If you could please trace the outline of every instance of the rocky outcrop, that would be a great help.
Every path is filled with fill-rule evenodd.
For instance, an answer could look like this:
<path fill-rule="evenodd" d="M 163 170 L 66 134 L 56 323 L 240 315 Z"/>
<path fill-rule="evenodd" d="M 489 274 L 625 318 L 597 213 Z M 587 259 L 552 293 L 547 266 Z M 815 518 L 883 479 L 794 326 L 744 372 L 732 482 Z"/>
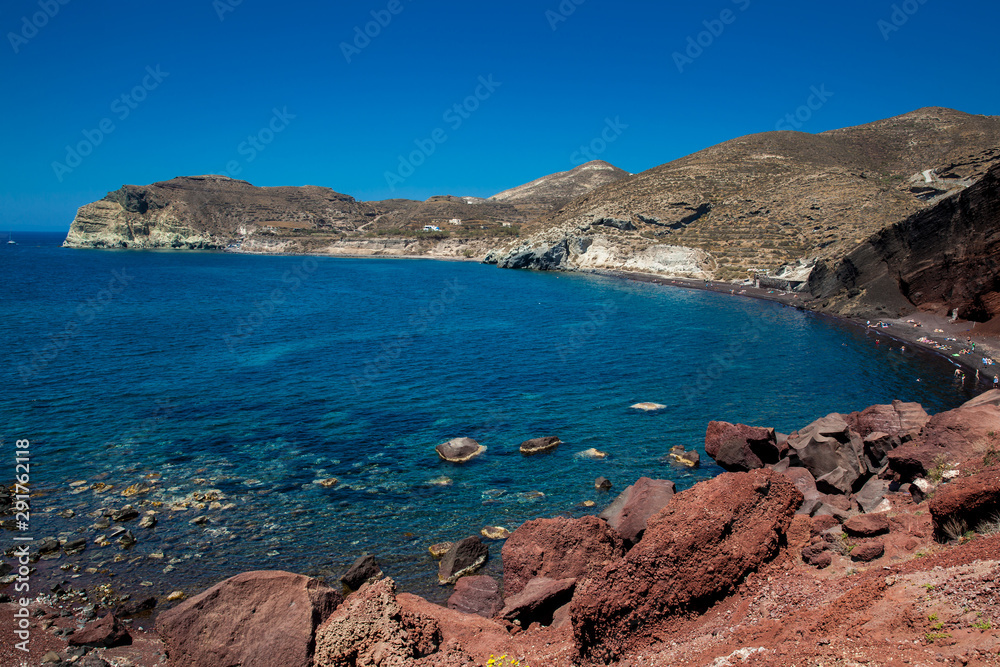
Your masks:
<path fill-rule="evenodd" d="M 448 598 L 447 607 L 466 614 L 475 614 L 487 618 L 493 618 L 503 607 L 503 600 L 497 580 L 488 576 L 467 576 L 459 579 L 455 586 L 453 594 Z"/>
<path fill-rule="evenodd" d="M 670 502 L 676 491 L 675 482 L 668 480 L 654 480 L 643 476 L 623 491 L 599 516 L 606 521 L 609 527 L 617 532 L 627 544 L 634 544 L 639 541 L 647 527 L 648 521 Z"/>
<path fill-rule="evenodd" d="M 404 667 L 414 660 L 436 652 L 441 642 L 440 628 L 431 619 L 406 613 L 396 599 L 395 582 L 388 578 L 366 585 L 337 609 L 316 631 L 315 667 Z M 287 664 L 272 658 L 268 665 Z M 219 662 L 215 664 L 240 664 Z"/>
<path fill-rule="evenodd" d="M 835 413 L 816 421 L 789 437 L 788 444 L 790 451 L 798 460 L 814 476 L 818 488 L 822 491 L 846 494 L 851 493 L 853 485 L 868 469 L 863 457 L 864 453 L 864 444 L 860 436 L 852 430 L 841 415 Z"/>
<path fill-rule="evenodd" d="M 989 521 L 997 522 L 1000 517 L 1000 466 L 995 463 L 992 468 L 979 473 L 956 479 L 938 489 L 930 503 L 930 510 L 933 520 L 935 536 L 939 541 L 946 541 L 960 537 L 966 530 L 974 530 L 982 524 Z"/>
<path fill-rule="evenodd" d="M 367 554 L 358 558 L 344 574 L 339 579 L 350 589 L 356 590 L 366 583 L 382 578 L 383 573 L 373 555 Z"/>
<path fill-rule="evenodd" d="M 523 589 L 515 595 L 506 598 L 504 607 L 499 614 L 499 618 L 512 622 L 526 628 L 533 623 L 551 626 L 556 610 L 570 602 L 576 583 L 576 579 L 570 578 L 556 580 L 545 577 L 536 577 L 527 582 Z"/>
<path fill-rule="evenodd" d="M 533 520 L 522 524 L 506 541 L 501 552 L 504 569 L 504 592 L 507 597 L 518 594 L 530 580 L 539 577 L 559 579 L 572 578 L 584 580 L 624 553 L 622 538 L 602 520 L 592 515 L 576 519 L 560 517 Z"/>
<path fill-rule="evenodd" d="M 315 579 L 282 571 L 255 571 L 235 576 L 161 614 L 157 619 L 156 628 L 163 641 L 172 663 L 189 667 L 216 667 L 220 665 L 234 665 L 267 667 L 278 664 L 294 667 L 312 667 L 316 629 L 342 602 L 342 595 Z"/>
<path fill-rule="evenodd" d="M 775 430 L 771 428 L 752 427 L 733 423 L 714 421 L 709 423 L 706 431 L 705 446 L 706 453 L 711 457 L 724 469 L 731 472 L 744 472 L 778 462 L 782 457 L 782 453 L 777 444 Z"/>
<path fill-rule="evenodd" d="M 863 316 L 898 316 L 918 308 L 943 314 L 957 309 L 961 318 L 985 323 L 1000 316 L 1000 240 L 994 232 L 1000 217 L 1000 164 L 991 168 L 974 186 L 947 198 L 928 210 L 918 212 L 874 234 L 837 263 L 817 265 L 809 280 L 809 291 L 824 302 L 827 309 L 844 314 Z"/>
<path fill-rule="evenodd" d="M 731 591 L 742 578 L 778 553 L 789 525 L 803 495 L 782 475 L 764 469 L 746 473 L 727 473 L 677 494 L 662 511 L 652 518 L 642 540 L 621 559 L 614 561 L 590 581 L 582 583 L 574 596 L 571 608 L 574 636 L 581 653 L 588 658 L 607 660 L 616 658 L 672 616 L 703 610 Z"/>
<path fill-rule="evenodd" d="M 1000 406 L 987 402 L 979 402 L 932 416 L 916 439 L 895 449 L 887 455 L 890 467 L 900 481 L 910 481 L 919 476 L 925 476 L 936 469 L 939 474 L 981 454 L 984 447 L 995 439 L 993 434 L 1000 433 Z"/>

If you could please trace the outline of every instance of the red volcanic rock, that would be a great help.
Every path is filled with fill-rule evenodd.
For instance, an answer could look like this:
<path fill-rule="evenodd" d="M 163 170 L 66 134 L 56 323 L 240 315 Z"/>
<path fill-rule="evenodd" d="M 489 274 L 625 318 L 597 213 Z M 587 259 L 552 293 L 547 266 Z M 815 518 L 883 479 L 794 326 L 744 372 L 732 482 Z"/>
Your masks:
<path fill-rule="evenodd" d="M 831 515 L 820 515 L 822 516 L 817 516 L 812 519 L 812 527 L 811 534 L 814 536 L 818 535 L 831 528 L 840 525 L 839 519 Z"/>
<path fill-rule="evenodd" d="M 767 464 L 777 463 L 782 457 L 777 444 L 774 428 L 753 427 L 741 424 L 732 424 L 727 422 L 713 421 L 708 424 L 705 440 L 706 453 L 716 461 L 720 466 L 729 471 L 738 472 L 760 468 Z"/>
<path fill-rule="evenodd" d="M 851 517 L 844 522 L 844 529 L 850 536 L 865 537 L 871 537 L 889 532 L 890 528 L 888 517 L 886 514 L 868 514 Z"/>
<path fill-rule="evenodd" d="M 396 598 L 395 584 L 392 579 L 386 578 L 365 585 L 337 608 L 316 632 L 315 667 L 354 667 L 384 665 L 405 665 L 414 660 L 438 651 L 441 637 L 439 627 L 433 619 L 405 612 Z M 272 660 L 269 665 L 285 665 L 282 661 Z"/>
<path fill-rule="evenodd" d="M 885 552 L 885 547 L 884 543 L 880 541 L 869 542 L 856 545 L 850 554 L 852 561 L 859 562 L 870 562 L 883 556 Z"/>
<path fill-rule="evenodd" d="M 341 595 L 318 580 L 297 574 L 278 571 L 256 571 L 237 575 L 161 614 L 157 619 L 156 628 L 165 645 L 172 664 L 188 667 L 216 667 L 220 665 L 234 665 L 268 667 L 272 665 L 311 667 L 313 663 L 313 648 L 316 628 L 342 601 Z"/>
<path fill-rule="evenodd" d="M 551 625 L 556 611 L 565 604 L 569 603 L 576 585 L 576 579 L 570 578 L 557 580 L 544 577 L 536 577 L 527 583 L 521 592 L 507 598 L 503 609 L 498 616 L 507 621 L 516 621 L 525 629 L 532 623 L 537 622 L 543 625 Z"/>
<path fill-rule="evenodd" d="M 641 541 L 623 558 L 611 563 L 591 579 L 580 584 L 572 602 L 573 631 L 578 650 L 585 658 L 608 660 L 620 655 L 672 616 L 704 609 L 729 592 L 749 573 L 778 553 L 788 527 L 803 496 L 784 475 L 768 470 L 756 470 L 749 473 L 727 473 L 680 493 L 652 519 Z"/>
<path fill-rule="evenodd" d="M 1000 468 L 994 467 L 985 471 L 968 477 L 958 478 L 939 488 L 930 503 L 930 510 L 933 521 L 935 536 L 939 541 L 946 541 L 956 536 L 948 534 L 950 528 L 953 533 L 963 527 L 974 530 L 982 521 L 991 519 L 1000 512 Z"/>
<path fill-rule="evenodd" d="M 647 525 L 647 520 L 666 506 L 676 491 L 674 482 L 667 480 L 653 480 L 642 476 L 632 485 L 628 486 L 599 516 L 627 542 L 633 544 L 639 541 Z"/>
<path fill-rule="evenodd" d="M 919 403 L 907 403 L 897 400 L 890 405 L 874 405 L 860 412 L 854 412 L 843 416 L 845 422 L 864 439 L 874 432 L 881 432 L 891 436 L 897 436 L 904 441 L 916 436 L 930 418 L 928 414 Z"/>
<path fill-rule="evenodd" d="M 120 622 L 113 614 L 109 613 L 103 617 L 89 623 L 81 630 L 76 632 L 70 637 L 68 642 L 70 646 L 82 646 L 107 648 L 131 643 L 131 637 L 125 625 Z"/>
<path fill-rule="evenodd" d="M 620 557 L 624 552 L 623 542 L 620 536 L 602 520 L 593 515 L 574 519 L 560 517 L 534 520 L 527 522 L 514 531 L 501 549 L 504 572 L 504 591 L 506 598 L 520 593 L 528 581 L 539 576 L 557 579 L 572 578 L 585 579 L 595 570 L 599 570 L 612 560 Z"/>
<path fill-rule="evenodd" d="M 455 586 L 454 591 L 447 603 L 448 608 L 469 614 L 476 614 L 488 618 L 495 616 L 504 605 L 497 580 L 489 576 L 467 576 L 459 579 Z"/>
<path fill-rule="evenodd" d="M 1000 433 L 1000 406 L 987 402 L 973 403 L 936 415 L 929 420 L 918 438 L 897 448 L 888 454 L 890 468 L 901 481 L 909 481 L 918 476 L 925 475 L 939 466 L 959 464 L 982 456 L 982 444 L 993 441 L 993 434 Z"/>

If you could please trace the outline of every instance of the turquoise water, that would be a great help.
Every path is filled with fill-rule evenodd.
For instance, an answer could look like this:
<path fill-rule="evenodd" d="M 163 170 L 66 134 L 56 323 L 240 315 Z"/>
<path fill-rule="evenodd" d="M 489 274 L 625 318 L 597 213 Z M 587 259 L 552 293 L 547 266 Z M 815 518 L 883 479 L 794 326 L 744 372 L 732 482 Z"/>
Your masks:
<path fill-rule="evenodd" d="M 896 343 L 875 344 L 874 334 L 771 303 L 594 276 L 508 271 L 471 263 L 256 256 L 215 253 L 68 250 L 57 247 L 60 237 L 21 234 L 20 245 L 0 247 L 0 328 L 8 361 L 0 371 L 4 451 L 19 437 L 32 440 L 33 532 L 37 537 L 69 533 L 96 538 L 88 512 L 130 502 L 162 513 L 151 531 L 127 523 L 139 540 L 124 563 L 109 563 L 119 548 L 90 545 L 83 554 L 49 563 L 111 568 L 122 588 L 152 580 L 151 592 L 192 589 L 246 569 L 275 568 L 317 574 L 337 573 L 364 551 L 374 552 L 403 588 L 440 597 L 428 545 L 473 534 L 489 524 L 514 528 L 532 517 L 597 512 L 613 497 L 593 490 L 594 477 L 607 476 L 618 491 L 641 475 L 674 479 L 681 489 L 721 472 L 703 454 L 706 422 L 724 420 L 793 430 L 833 411 L 846 412 L 897 398 L 920 402 L 934 413 L 967 400 L 967 389 L 954 385 L 947 360 L 901 352 Z M 439 461 L 433 446 L 458 435 L 474 437 L 489 448 L 485 456 L 461 466 Z M 169 510 L 179 499 L 211 488 L 223 493 L 229 510 Z M 522 439 L 557 434 L 564 442 L 555 452 L 526 459 L 517 450 Z M 701 450 L 704 465 L 696 470 L 678 468 L 663 459 L 674 444 Z M 126 500 L 119 492 L 135 483 L 155 485 L 149 494 Z M 640 400 L 663 403 L 667 409 L 650 415 L 628 409 Z M 592 446 L 609 454 L 603 461 L 576 455 Z M 88 488 L 98 481 L 116 487 L 102 494 Z M 331 489 L 313 482 L 332 476 L 341 481 Z M 498 572 L 500 542 L 494 542 L 492 569 Z M 199 514 L 210 517 L 205 526 L 188 523 Z"/>

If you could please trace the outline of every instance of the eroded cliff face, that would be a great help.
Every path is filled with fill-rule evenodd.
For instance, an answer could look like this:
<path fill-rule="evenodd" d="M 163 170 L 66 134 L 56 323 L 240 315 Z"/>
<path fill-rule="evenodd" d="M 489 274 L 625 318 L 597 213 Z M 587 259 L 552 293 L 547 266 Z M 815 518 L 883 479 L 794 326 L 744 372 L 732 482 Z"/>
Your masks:
<path fill-rule="evenodd" d="M 961 318 L 979 322 L 1000 318 L 1000 164 L 992 168 L 973 186 L 874 234 L 838 262 L 820 262 L 809 277 L 809 291 L 822 302 L 823 309 L 845 315 L 868 316 L 898 316 L 917 309 L 944 314 L 957 310 Z"/>

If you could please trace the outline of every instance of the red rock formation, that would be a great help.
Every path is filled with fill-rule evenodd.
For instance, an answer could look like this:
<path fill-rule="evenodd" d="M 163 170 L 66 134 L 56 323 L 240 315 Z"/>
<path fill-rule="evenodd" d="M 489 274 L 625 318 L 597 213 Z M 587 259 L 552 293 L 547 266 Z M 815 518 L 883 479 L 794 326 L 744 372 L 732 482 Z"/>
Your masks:
<path fill-rule="evenodd" d="M 666 619 L 679 614 L 703 610 L 732 591 L 741 579 L 778 553 L 793 515 L 803 496 L 785 476 L 765 469 L 748 473 L 728 473 L 678 494 L 661 512 L 651 519 L 643 539 L 623 558 L 610 564 L 598 575 L 578 588 L 571 606 L 574 636 L 582 656 L 597 659 L 616 657 L 642 639 Z"/>
<path fill-rule="evenodd" d="M 676 489 L 674 482 L 667 480 L 653 480 L 644 476 L 623 491 L 599 516 L 629 544 L 638 542 L 646 528 L 648 519 L 666 506 L 674 494 Z"/>
<path fill-rule="evenodd" d="M 706 453 L 725 469 L 734 472 L 746 471 L 763 467 L 766 464 L 776 463 L 781 457 L 777 444 L 774 428 L 753 427 L 741 424 L 733 424 L 726 422 L 714 421 L 709 423 L 706 431 L 705 444 Z"/>
<path fill-rule="evenodd" d="M 962 528 L 974 530 L 981 522 L 993 519 L 1000 513 L 1000 466 L 995 466 L 980 473 L 956 479 L 938 489 L 930 503 L 930 509 L 933 520 L 935 536 L 940 542 L 960 536 L 948 533 L 963 532 Z"/>
<path fill-rule="evenodd" d="M 888 456 L 890 467 L 900 480 L 908 481 L 917 476 L 926 475 L 936 468 L 944 469 L 981 456 L 1000 431 L 1000 406 L 989 403 L 977 403 L 934 415 L 926 424 L 918 438 L 895 449 Z"/>
<path fill-rule="evenodd" d="M 158 616 L 156 627 L 165 644 L 172 663 L 189 667 L 215 667 L 229 665 L 268 667 L 278 664 L 289 667 L 312 667 L 315 629 L 342 601 L 341 595 L 318 580 L 301 575 L 278 571 L 256 571 L 241 574 L 224 581 Z"/>
<path fill-rule="evenodd" d="M 506 541 L 501 551 L 504 569 L 504 595 L 509 597 L 520 593 L 529 580 L 540 576 L 558 579 L 569 578 L 585 579 L 624 553 L 622 538 L 602 520 L 592 515 L 575 519 L 560 517 L 530 521 L 519 527 Z"/>
<path fill-rule="evenodd" d="M 495 616 L 504 605 L 497 580 L 488 576 L 467 576 L 459 579 L 452 594 L 447 603 L 448 608 L 468 614 L 475 614 L 488 618 Z"/>

